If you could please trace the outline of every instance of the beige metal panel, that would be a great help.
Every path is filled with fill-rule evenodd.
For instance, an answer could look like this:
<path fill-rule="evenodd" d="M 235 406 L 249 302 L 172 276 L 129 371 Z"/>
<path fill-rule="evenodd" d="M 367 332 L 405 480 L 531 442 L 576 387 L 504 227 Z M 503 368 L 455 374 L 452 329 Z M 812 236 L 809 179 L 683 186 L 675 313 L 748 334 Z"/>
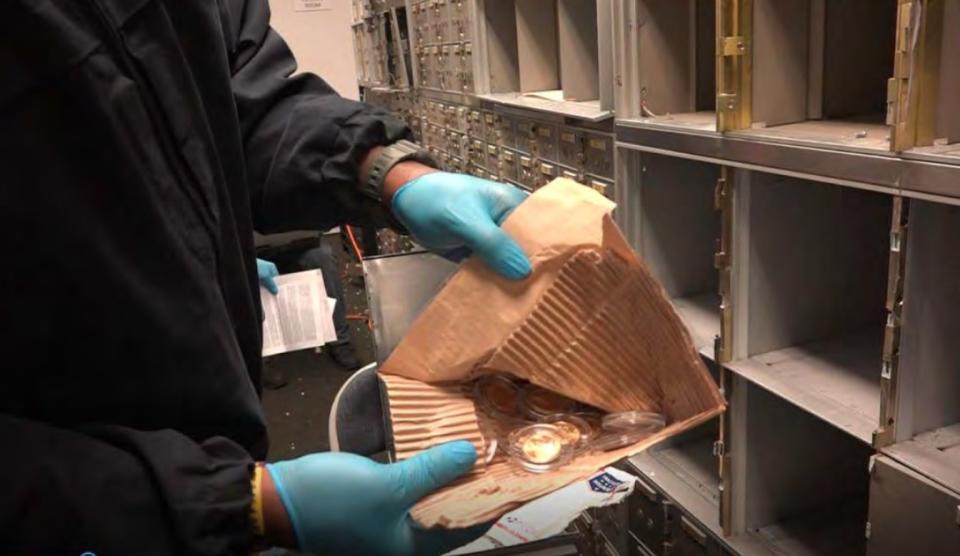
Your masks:
<path fill-rule="evenodd" d="M 521 92 L 552 90 L 560 89 L 558 61 L 557 24 L 557 12 L 556 3 L 551 0 L 516 0 L 516 28 Z"/>
<path fill-rule="evenodd" d="M 616 173 L 613 199 L 616 205 L 613 215 L 615 221 L 629 243 L 634 250 L 639 250 L 642 238 L 642 230 L 640 214 L 641 193 L 639 183 L 641 170 L 640 157 L 630 150 L 619 148 L 615 159 Z"/>
<path fill-rule="evenodd" d="M 778 142 L 791 143 L 822 149 L 829 153 L 840 151 L 858 152 L 872 155 L 890 152 L 890 128 L 884 124 L 883 115 L 877 114 L 873 116 L 863 116 L 841 119 L 808 120 L 768 127 L 732 132 L 731 135 Z"/>
<path fill-rule="evenodd" d="M 695 55 L 691 33 L 694 14 L 692 2 L 673 0 L 640 0 L 638 4 L 637 22 L 638 44 L 639 51 L 637 60 L 639 76 L 640 100 L 653 112 L 658 114 L 692 112 L 696 110 L 693 101 L 695 94 L 691 65 L 695 63 Z"/>
<path fill-rule="evenodd" d="M 558 34 L 561 84 L 564 99 L 578 101 L 599 99 L 597 13 L 597 0 L 558 0 Z"/>
<path fill-rule="evenodd" d="M 625 186 L 614 188 L 619 207 L 615 213 L 625 218 L 621 225 L 629 242 L 641 253 L 672 299 L 675 308 L 688 329 L 699 351 L 707 357 L 713 357 L 713 342 L 720 329 L 720 301 L 717 292 L 719 277 L 714 265 L 714 249 L 720 233 L 719 215 L 714 209 L 714 189 L 719 171 L 718 166 L 675 158 L 628 151 L 619 155 L 621 172 L 616 179 Z M 589 183 L 596 183 L 598 179 L 588 176 Z"/>
<path fill-rule="evenodd" d="M 869 519 L 870 523 L 867 556 L 938 556 L 958 553 L 960 547 L 960 494 L 946 489 L 931 480 L 888 457 L 881 456 L 876 459 L 871 479 Z"/>
<path fill-rule="evenodd" d="M 717 476 L 717 459 L 712 450 L 717 436 L 717 421 L 711 421 L 673 440 L 629 459 L 629 463 L 642 479 L 628 502 L 631 508 L 629 525 L 631 532 L 649 546 L 659 549 L 664 540 L 664 531 L 670 529 L 664 519 L 664 501 L 668 502 L 666 507 L 679 506 L 687 516 L 692 517 L 708 531 L 706 554 L 737 554 L 745 556 L 761 555 L 768 556 L 773 554 L 756 534 L 742 534 L 725 537 L 719 522 L 719 484 Z M 678 545 L 673 545 L 671 554 L 689 554 L 678 550 Z M 686 536 L 690 531 L 680 529 L 675 531 Z"/>
<path fill-rule="evenodd" d="M 377 362 L 382 364 L 404 336 L 411 325 L 443 286 L 448 278 L 458 269 L 458 265 L 431 253 L 421 251 L 401 256 L 374 257 L 366 260 L 362 264 L 371 318 L 377 323 L 373 330 Z"/>
<path fill-rule="evenodd" d="M 807 119 L 819 119 L 823 117 L 823 94 L 824 50 L 825 42 L 823 37 L 825 30 L 826 0 L 809 0 L 809 25 L 810 37 L 808 41 L 808 71 L 809 75 L 807 85 Z"/>
<path fill-rule="evenodd" d="M 494 93 L 511 92 L 519 90 L 520 85 L 519 76 L 516 12 L 513 0 L 494 0 L 484 2 L 484 13 L 486 37 L 486 51 L 489 79 L 489 90 Z"/>
<path fill-rule="evenodd" d="M 920 473 L 953 492 L 960 493 L 960 423 L 922 433 L 912 439 L 885 447 L 881 451 L 903 464 Z"/>
<path fill-rule="evenodd" d="M 754 172 L 751 176 L 749 209 L 750 229 L 748 274 L 750 303 L 747 356 L 830 337 L 883 322 L 888 253 L 886 240 L 889 230 L 892 202 L 888 196 L 764 173 Z"/>
<path fill-rule="evenodd" d="M 881 364 L 882 327 L 877 327 L 829 340 L 769 352 L 746 359 L 734 361 L 728 365 L 733 371 L 853 436 L 865 444 L 870 443 L 878 426 L 881 401 L 879 371 Z"/>
<path fill-rule="evenodd" d="M 960 422 L 960 365 L 957 354 L 956 335 L 960 327 L 960 260 L 957 256 L 956 238 L 960 237 L 960 208 L 920 201 L 912 201 L 906 251 L 907 255 L 903 315 L 900 346 L 900 366 L 898 390 L 899 408 L 895 427 L 898 440 L 904 440 L 924 431 Z"/>
<path fill-rule="evenodd" d="M 747 495 L 748 449 L 751 443 L 748 433 L 749 401 L 750 391 L 752 387 L 748 381 L 730 372 L 722 371 L 721 381 L 728 404 L 727 410 L 721 417 L 720 437 L 724 442 L 720 468 L 721 480 L 720 519 L 725 535 L 739 536 L 747 531 Z"/>
<path fill-rule="evenodd" d="M 598 47 L 599 108 L 607 112 L 614 109 L 614 92 L 615 86 L 614 65 L 615 51 L 614 28 L 621 23 L 615 18 L 613 0 L 600 0 L 597 5 Z"/>
<path fill-rule="evenodd" d="M 641 117 L 639 77 L 639 27 L 636 23 L 638 19 L 638 3 L 634 0 L 613 0 L 611 13 L 612 19 L 612 34 L 613 50 L 611 68 L 616 77 L 613 89 L 613 107 L 619 119 Z"/>
<path fill-rule="evenodd" d="M 717 291 L 718 274 L 714 266 L 714 249 L 720 230 L 719 214 L 714 210 L 713 195 L 720 168 L 715 165 L 643 153 L 641 161 L 642 169 L 640 178 L 643 237 L 640 252 L 672 298 Z"/>
<path fill-rule="evenodd" d="M 942 30 L 942 39 L 940 73 L 940 83 L 938 101 L 936 139 L 945 139 L 950 143 L 960 143 L 960 62 L 957 58 L 960 53 L 960 0 L 946 0 L 944 7 L 944 20 Z"/>
<path fill-rule="evenodd" d="M 745 442 L 746 480 L 742 487 L 746 492 L 746 528 L 760 530 L 772 542 L 779 545 L 799 545 L 801 540 L 808 541 L 812 554 L 856 554 L 858 540 L 862 552 L 866 515 L 866 493 L 868 486 L 868 462 L 871 452 L 869 447 L 759 387 L 750 385 L 747 394 L 746 430 L 741 432 L 740 440 Z M 792 550 L 777 553 L 794 554 Z"/>
<path fill-rule="evenodd" d="M 807 118 L 808 69 L 809 59 L 810 0 L 754 0 L 753 87 L 753 122 L 770 126 L 801 121 Z"/>
<path fill-rule="evenodd" d="M 792 176 L 859 189 L 896 194 L 954 205 L 960 205 L 960 165 L 943 164 L 943 159 L 921 154 L 916 150 L 899 157 L 883 152 L 850 148 L 836 143 L 831 150 L 828 145 L 811 144 L 821 148 L 809 148 L 809 145 L 784 141 L 756 139 L 765 135 L 754 132 L 762 130 L 728 132 L 724 136 L 690 133 L 675 128 L 620 121 L 616 128 L 619 144 L 627 149 L 642 150 Z M 960 146 L 956 146 L 956 155 L 960 157 Z"/>

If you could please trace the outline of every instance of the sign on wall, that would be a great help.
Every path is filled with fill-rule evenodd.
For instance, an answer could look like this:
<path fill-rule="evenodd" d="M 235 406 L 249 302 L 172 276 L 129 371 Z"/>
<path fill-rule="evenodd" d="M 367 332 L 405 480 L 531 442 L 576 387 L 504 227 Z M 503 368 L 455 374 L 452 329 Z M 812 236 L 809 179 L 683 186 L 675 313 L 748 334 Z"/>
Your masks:
<path fill-rule="evenodd" d="M 317 11 L 326 11 L 331 9 L 329 5 L 330 0 L 293 0 L 294 6 L 294 11 L 300 12 Z"/>

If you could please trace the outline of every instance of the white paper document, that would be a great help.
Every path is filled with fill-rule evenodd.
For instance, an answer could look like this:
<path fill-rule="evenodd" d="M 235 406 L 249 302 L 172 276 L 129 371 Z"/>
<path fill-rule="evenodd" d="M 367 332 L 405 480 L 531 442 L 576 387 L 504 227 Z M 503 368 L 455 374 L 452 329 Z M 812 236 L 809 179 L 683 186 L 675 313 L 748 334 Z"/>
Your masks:
<path fill-rule="evenodd" d="M 481 538 L 448 554 L 469 554 L 541 540 L 560 533 L 581 513 L 588 508 L 604 506 L 621 502 L 632 492 L 638 479 L 629 473 L 612 467 L 608 467 L 586 479 L 579 481 L 532 501 L 505 515 Z"/>
<path fill-rule="evenodd" d="M 274 295 L 261 286 L 260 294 L 264 311 L 263 334 L 263 356 L 314 347 L 336 340 L 336 335 L 333 323 L 333 312 L 336 300 L 327 296 L 321 272 L 317 269 L 302 272 L 287 274 L 274 278 L 280 293 Z"/>

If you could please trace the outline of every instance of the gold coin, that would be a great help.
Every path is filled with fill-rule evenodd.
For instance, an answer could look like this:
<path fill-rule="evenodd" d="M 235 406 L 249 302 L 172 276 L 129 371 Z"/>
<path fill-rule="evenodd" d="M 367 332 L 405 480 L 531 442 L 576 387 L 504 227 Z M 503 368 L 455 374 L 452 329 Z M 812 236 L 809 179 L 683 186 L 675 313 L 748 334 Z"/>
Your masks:
<path fill-rule="evenodd" d="M 526 459 L 532 463 L 541 464 L 549 463 L 554 460 L 559 456 L 563 443 L 560 437 L 556 434 L 549 431 L 538 430 L 531 433 L 520 438 L 520 449 Z"/>
<path fill-rule="evenodd" d="M 558 420 L 550 423 L 559 429 L 560 437 L 564 444 L 576 444 L 581 438 L 582 434 L 579 428 L 574 424 L 568 421 Z"/>

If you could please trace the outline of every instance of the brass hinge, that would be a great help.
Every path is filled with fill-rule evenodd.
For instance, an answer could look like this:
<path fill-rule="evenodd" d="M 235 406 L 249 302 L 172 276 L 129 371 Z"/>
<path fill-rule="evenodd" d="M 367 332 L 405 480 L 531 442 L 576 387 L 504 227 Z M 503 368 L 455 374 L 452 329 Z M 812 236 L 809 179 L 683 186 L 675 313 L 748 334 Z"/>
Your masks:
<path fill-rule="evenodd" d="M 722 212 L 726 210 L 729 195 L 728 184 L 725 177 L 721 177 L 717 181 L 714 191 L 714 209 Z M 718 238 L 717 243 L 717 248 L 714 258 L 714 265 L 716 269 L 721 270 L 725 269 L 729 264 L 729 259 L 724 242 L 723 238 Z"/>
<path fill-rule="evenodd" d="M 752 0 L 723 0 L 716 2 L 716 97 L 717 129 L 722 132 L 732 130 L 749 128 L 751 122 L 752 42 L 753 31 L 752 22 Z"/>
<path fill-rule="evenodd" d="M 900 90 L 902 81 L 896 77 L 888 79 L 887 85 L 887 96 L 886 125 L 891 126 L 895 126 L 899 119 L 898 113 L 900 94 Z"/>
<path fill-rule="evenodd" d="M 909 200 L 899 197 L 894 198 L 890 236 L 888 283 L 886 298 L 887 319 L 884 334 L 880 374 L 881 402 L 880 420 L 877 431 L 873 435 L 873 444 L 877 449 L 890 444 L 894 441 L 895 416 L 897 404 L 901 325 L 904 300 L 903 292 L 906 256 L 906 238 L 908 230 Z"/>
<path fill-rule="evenodd" d="M 732 309 L 731 305 L 732 275 L 732 216 L 733 210 L 732 185 L 728 177 L 729 168 L 722 167 L 714 192 L 714 209 L 720 212 L 721 228 L 720 236 L 716 242 L 716 250 L 714 256 L 714 264 L 719 276 L 718 292 L 720 299 L 721 327 L 719 340 L 715 346 L 715 359 L 718 365 L 730 360 L 732 343 Z"/>
<path fill-rule="evenodd" d="M 718 492 L 719 496 L 718 505 L 718 510 L 720 523 L 724 536 L 729 536 L 733 534 L 732 517 L 732 494 L 730 482 L 730 455 L 725 455 L 720 458 L 721 466 L 724 470 L 721 474 Z"/>
<path fill-rule="evenodd" d="M 724 441 L 718 440 L 713 443 L 713 455 L 717 457 L 723 457 L 725 454 L 725 446 Z"/>
<path fill-rule="evenodd" d="M 727 179 L 724 177 L 720 177 L 717 181 L 714 191 L 714 206 L 715 210 L 722 210 L 725 201 L 729 195 Z"/>
<path fill-rule="evenodd" d="M 717 95 L 716 106 L 717 110 L 721 111 L 732 112 L 738 108 L 738 95 L 734 93 L 721 93 Z"/>
<path fill-rule="evenodd" d="M 729 36 L 720 38 L 720 51 L 723 56 L 738 56 L 743 55 L 746 51 L 746 39 L 742 36 Z"/>

